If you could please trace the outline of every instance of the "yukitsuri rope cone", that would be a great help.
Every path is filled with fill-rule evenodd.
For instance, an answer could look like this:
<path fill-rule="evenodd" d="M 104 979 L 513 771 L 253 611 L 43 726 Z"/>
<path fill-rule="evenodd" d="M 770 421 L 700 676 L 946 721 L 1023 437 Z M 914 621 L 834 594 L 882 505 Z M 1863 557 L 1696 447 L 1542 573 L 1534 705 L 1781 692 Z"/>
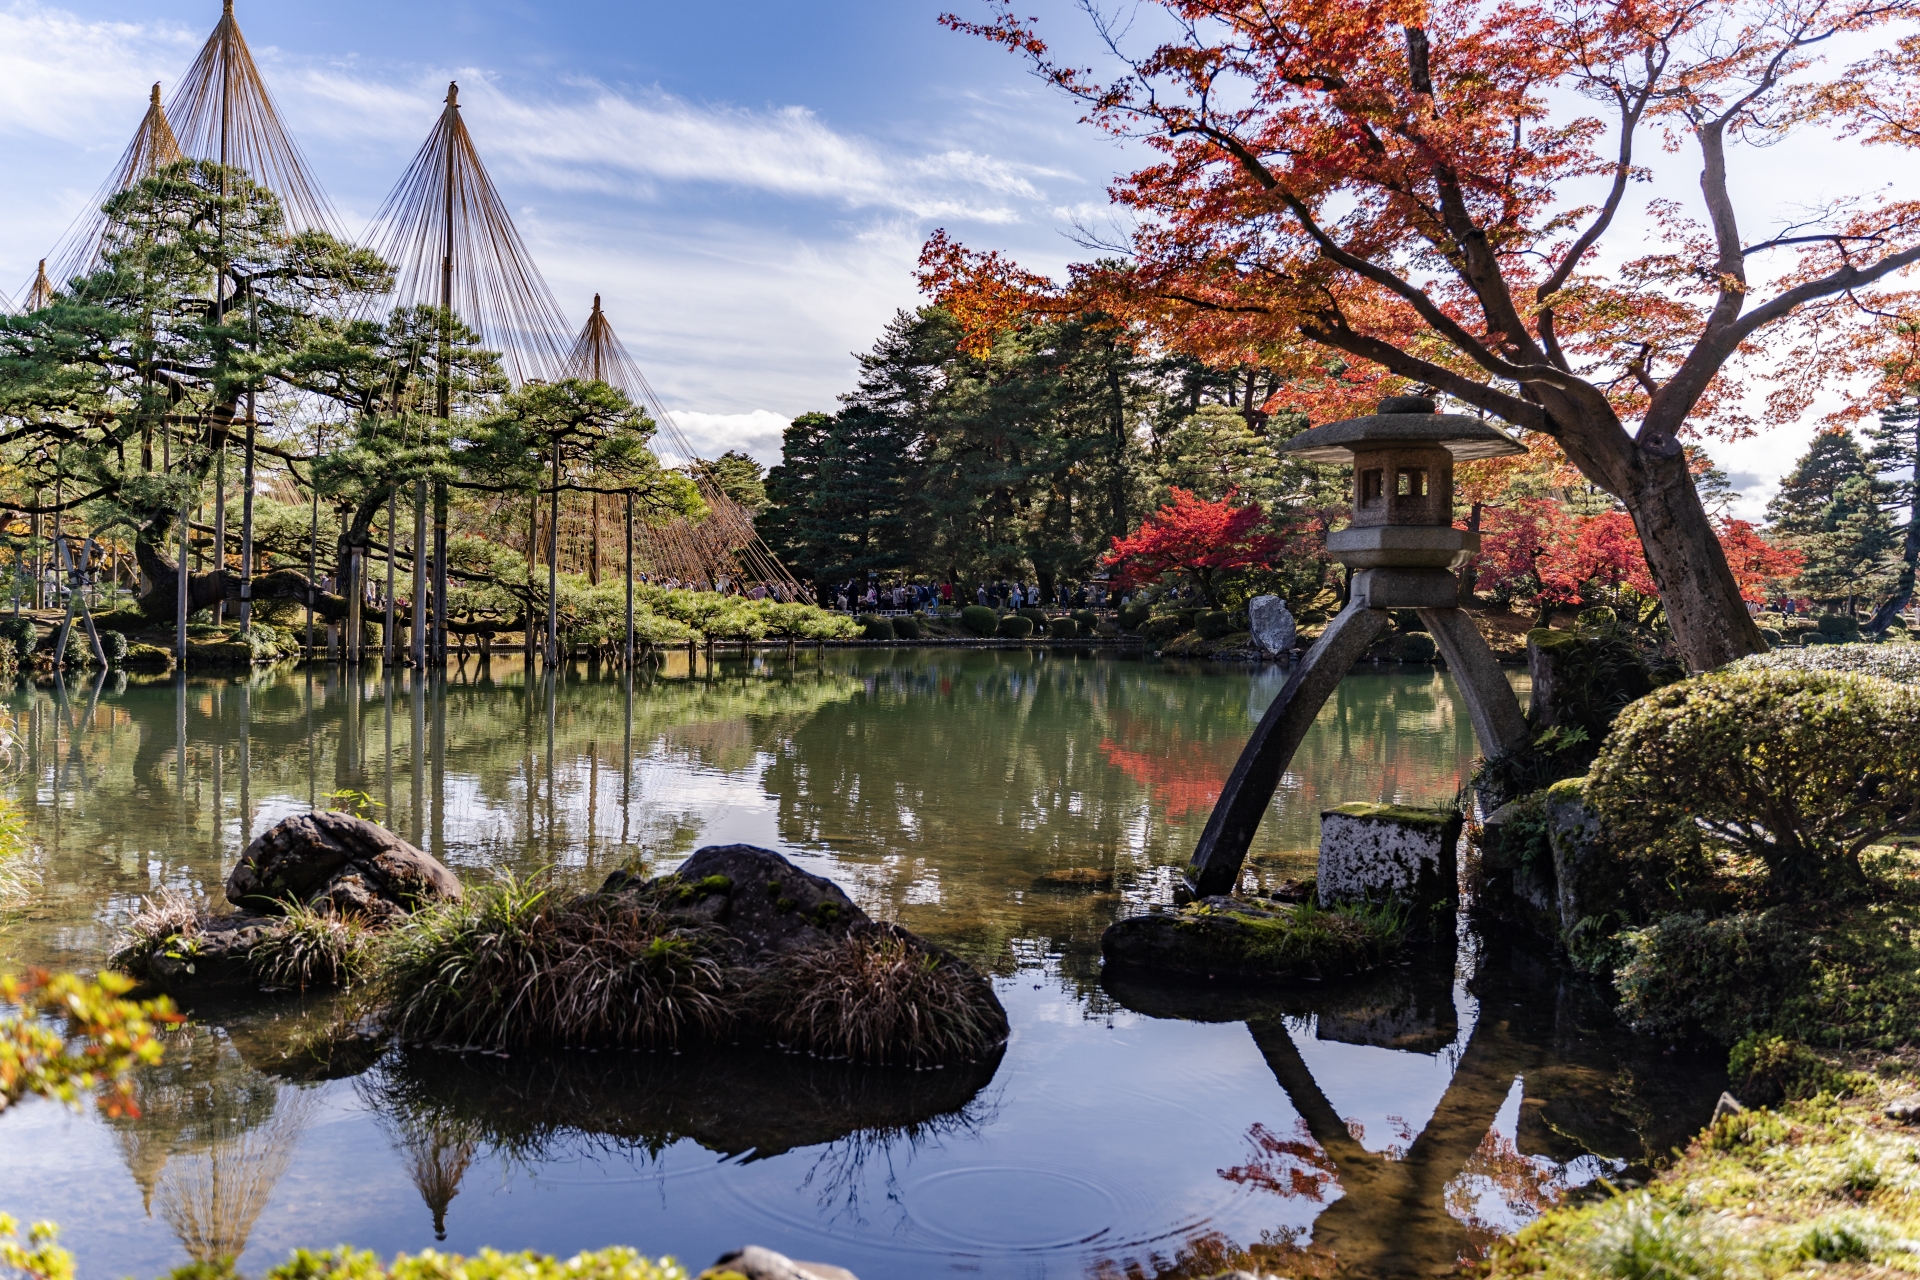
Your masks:
<path fill-rule="evenodd" d="M 702 465 L 690 443 L 611 327 L 596 293 L 589 317 L 575 341 L 566 368 L 571 375 L 601 380 L 624 391 L 633 402 L 646 405 L 671 449 L 684 459 L 710 515 L 698 524 L 677 515 L 662 522 L 644 522 L 635 529 L 648 567 L 656 578 L 671 578 L 687 584 L 714 588 L 723 580 L 733 583 L 764 583 L 780 589 L 787 600 L 810 600 L 810 594 L 757 534 L 751 514 L 725 492 L 706 466 Z"/>

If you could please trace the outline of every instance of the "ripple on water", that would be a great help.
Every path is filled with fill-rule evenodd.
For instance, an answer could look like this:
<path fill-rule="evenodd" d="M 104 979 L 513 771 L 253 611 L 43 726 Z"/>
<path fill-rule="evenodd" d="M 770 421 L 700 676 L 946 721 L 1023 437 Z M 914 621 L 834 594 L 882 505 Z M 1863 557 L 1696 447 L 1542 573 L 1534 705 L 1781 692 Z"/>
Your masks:
<path fill-rule="evenodd" d="M 1044 1251 L 1103 1242 L 1122 1218 L 1121 1196 L 1088 1177 L 1064 1171 L 1002 1165 L 940 1171 L 918 1179 L 904 1191 L 905 1212 L 916 1226 L 945 1242 L 977 1251 Z"/>

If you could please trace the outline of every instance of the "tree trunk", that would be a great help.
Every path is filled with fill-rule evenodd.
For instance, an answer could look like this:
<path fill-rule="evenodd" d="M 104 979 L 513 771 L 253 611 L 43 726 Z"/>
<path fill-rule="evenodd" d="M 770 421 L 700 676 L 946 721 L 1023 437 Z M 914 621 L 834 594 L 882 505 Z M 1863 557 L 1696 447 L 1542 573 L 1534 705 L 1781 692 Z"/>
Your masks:
<path fill-rule="evenodd" d="M 1692 671 L 1708 670 L 1765 649 L 1758 628 L 1748 611 L 1681 454 L 1663 458 L 1638 449 L 1632 487 L 1619 495 L 1633 518 L 1683 660 Z"/>
<path fill-rule="evenodd" d="M 1916 583 L 1917 570 L 1920 566 L 1920 441 L 1916 441 L 1913 453 L 1909 517 L 1904 533 L 1900 570 L 1893 594 L 1877 610 L 1865 629 L 1875 634 L 1883 633 L 1911 600 Z"/>
<path fill-rule="evenodd" d="M 1765 647 L 1732 574 L 1714 528 L 1700 500 L 1674 428 L 1664 430 L 1650 421 L 1636 435 L 1630 435 L 1601 394 L 1589 390 L 1586 394 L 1555 392 L 1542 395 L 1556 438 L 1576 467 L 1589 479 L 1619 499 L 1631 515 L 1683 661 L 1693 671 L 1710 670 Z"/>

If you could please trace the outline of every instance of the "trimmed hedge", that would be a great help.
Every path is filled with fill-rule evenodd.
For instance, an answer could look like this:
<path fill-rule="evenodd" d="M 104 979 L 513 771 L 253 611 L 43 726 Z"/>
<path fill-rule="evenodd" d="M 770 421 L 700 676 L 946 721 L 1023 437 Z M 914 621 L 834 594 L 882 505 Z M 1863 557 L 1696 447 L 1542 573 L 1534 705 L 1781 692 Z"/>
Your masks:
<path fill-rule="evenodd" d="M 1236 629 L 1234 615 L 1229 612 L 1221 610 L 1208 610 L 1197 614 L 1193 627 L 1204 640 L 1216 640 L 1230 634 Z"/>
<path fill-rule="evenodd" d="M 1099 624 L 1098 616 L 1091 610 L 1084 609 L 1075 611 L 1070 615 L 1082 634 L 1090 636 L 1097 633 Z"/>
<path fill-rule="evenodd" d="M 1000 638 L 1015 639 L 1025 639 L 1032 635 L 1034 628 L 1033 621 L 1028 617 L 1017 614 L 1009 614 L 999 620 L 997 634 Z"/>
<path fill-rule="evenodd" d="M 923 631 L 920 621 L 910 616 L 904 616 L 890 620 L 895 638 L 909 641 L 922 639 Z"/>
<path fill-rule="evenodd" d="M 1438 655 L 1438 646 L 1431 634 L 1423 631 L 1402 633 L 1392 641 L 1392 653 L 1396 661 L 1408 663 L 1432 663 Z"/>
<path fill-rule="evenodd" d="M 961 625 L 974 636 L 984 638 L 994 635 L 999 625 L 998 615 L 989 607 L 975 604 L 967 606 L 961 610 Z"/>
<path fill-rule="evenodd" d="M 1055 639 L 1074 639 L 1080 635 L 1081 629 L 1077 621 L 1070 616 L 1051 619 L 1049 625 L 1049 634 Z"/>
<path fill-rule="evenodd" d="M 873 614 L 859 616 L 858 621 L 863 630 L 863 639 L 887 641 L 893 640 L 896 636 L 895 627 L 890 619 Z"/>
<path fill-rule="evenodd" d="M 1920 688 L 1845 673 L 1743 670 L 1707 674 L 1657 690 L 1624 710 L 1597 759 L 1586 798 L 1606 831 L 1631 860 L 1654 850 L 1685 856 L 1714 849 L 1763 863 L 1776 893 L 1820 892 L 1864 883 L 1860 851 L 1887 834 L 1909 827 L 1920 813 Z"/>

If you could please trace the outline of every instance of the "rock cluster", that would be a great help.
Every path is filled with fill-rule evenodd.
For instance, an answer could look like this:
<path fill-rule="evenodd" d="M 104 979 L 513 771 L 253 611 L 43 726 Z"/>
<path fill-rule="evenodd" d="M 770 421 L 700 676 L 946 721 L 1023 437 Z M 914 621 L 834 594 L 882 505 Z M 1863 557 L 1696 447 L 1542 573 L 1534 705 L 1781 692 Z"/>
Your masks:
<path fill-rule="evenodd" d="M 334 811 L 316 811 L 289 817 L 265 831 L 250 844 L 228 877 L 225 896 L 235 907 L 262 914 L 281 914 L 290 903 L 386 923 L 433 902 L 460 900 L 462 885 L 443 864 L 383 827 L 350 814 Z"/>
<path fill-rule="evenodd" d="M 229 875 L 225 895 L 239 910 L 227 914 L 162 912 L 134 921 L 134 938 L 119 952 L 117 962 L 139 978 L 173 992 L 255 985 L 255 951 L 288 931 L 287 908 L 299 906 L 378 928 L 392 925 L 412 911 L 435 902 L 460 900 L 463 890 L 457 878 L 438 860 L 378 825 L 343 812 L 317 811 L 284 819 L 253 840 Z"/>
<path fill-rule="evenodd" d="M 719 925 L 744 948 L 744 958 L 753 959 L 812 947 L 857 930 L 875 927 L 871 919 L 835 882 L 802 870 L 776 852 L 754 846 L 737 844 L 701 847 L 669 876 L 646 879 L 627 871 L 615 871 L 602 886 L 601 893 L 644 892 L 659 899 L 665 909 L 703 923 Z"/>

